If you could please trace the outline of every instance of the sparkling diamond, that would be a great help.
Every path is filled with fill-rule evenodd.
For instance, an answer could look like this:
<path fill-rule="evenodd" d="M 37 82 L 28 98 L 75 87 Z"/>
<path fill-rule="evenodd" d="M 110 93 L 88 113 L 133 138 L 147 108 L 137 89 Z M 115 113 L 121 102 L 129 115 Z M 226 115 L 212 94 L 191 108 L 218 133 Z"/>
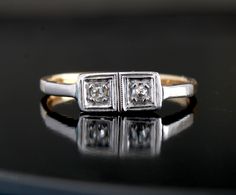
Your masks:
<path fill-rule="evenodd" d="M 130 94 L 130 99 L 133 104 L 144 104 L 150 101 L 150 85 L 149 80 L 144 79 L 142 80 L 138 80 L 134 79 L 136 80 L 131 81 L 130 85 L 130 89 L 131 93 Z"/>
<path fill-rule="evenodd" d="M 107 103 L 109 100 L 110 93 L 109 82 L 108 82 L 105 80 L 101 81 L 90 82 L 88 85 L 88 89 L 87 100 L 93 103 Z"/>

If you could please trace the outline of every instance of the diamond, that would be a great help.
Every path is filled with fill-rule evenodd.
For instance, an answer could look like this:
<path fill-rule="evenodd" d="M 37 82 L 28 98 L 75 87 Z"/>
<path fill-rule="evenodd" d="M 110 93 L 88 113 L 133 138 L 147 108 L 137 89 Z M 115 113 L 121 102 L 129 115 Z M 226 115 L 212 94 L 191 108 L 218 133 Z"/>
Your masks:
<path fill-rule="evenodd" d="M 121 72 L 120 75 L 120 81 L 122 89 L 121 94 L 121 110 L 126 111 L 139 110 L 141 111 L 142 109 L 149 110 L 156 110 L 156 109 L 161 107 L 162 99 L 162 90 L 161 86 L 160 77 L 158 73 L 152 72 Z"/>
<path fill-rule="evenodd" d="M 109 82 L 105 80 L 101 80 L 103 81 L 93 81 L 95 82 L 90 81 L 88 85 L 87 93 L 87 100 L 93 103 L 99 103 L 99 104 L 103 103 L 107 103 L 109 100 L 110 95 L 110 91 Z"/>
<path fill-rule="evenodd" d="M 112 73 L 91 73 L 81 74 L 78 81 L 77 82 L 77 91 L 76 95 L 78 99 L 78 103 L 81 110 L 82 111 L 96 111 L 100 112 L 107 111 L 117 111 L 118 109 L 118 98 L 119 98 L 117 89 L 118 85 L 117 81 L 118 73 L 114 73 L 110 72 Z"/>
<path fill-rule="evenodd" d="M 151 97 L 150 96 L 150 89 L 151 87 L 148 79 L 144 79 L 140 80 L 135 79 L 130 82 L 130 101 L 134 104 L 144 104 L 150 101 Z"/>

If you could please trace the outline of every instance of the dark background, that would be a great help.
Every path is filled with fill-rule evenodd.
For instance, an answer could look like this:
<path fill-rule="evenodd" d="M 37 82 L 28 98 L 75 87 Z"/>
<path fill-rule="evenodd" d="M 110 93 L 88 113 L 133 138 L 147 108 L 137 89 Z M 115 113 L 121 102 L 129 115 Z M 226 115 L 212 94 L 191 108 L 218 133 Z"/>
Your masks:
<path fill-rule="evenodd" d="M 187 9 L 183 11 L 163 8 L 143 12 L 139 10 L 129 12 L 113 13 L 106 12 L 79 14 L 60 11 L 52 16 L 39 11 L 34 13 L 9 11 L 0 15 L 0 87 L 1 91 L 0 104 L 0 191 L 11 193 L 71 193 L 92 194 L 129 193 L 133 192 L 140 193 L 187 193 L 235 193 L 236 159 L 235 104 L 236 94 L 235 90 L 236 76 L 236 17 L 233 6 L 226 9 L 200 9 L 192 11 Z M 167 142 L 163 144 L 161 156 L 150 159 L 118 159 L 94 158 L 82 155 L 78 152 L 76 144 L 53 132 L 46 128 L 41 118 L 39 108 L 40 101 L 43 96 L 39 89 L 39 80 L 41 76 L 55 73 L 79 71 L 122 71 L 125 70 L 147 70 L 191 76 L 197 79 L 199 83 L 199 90 L 196 97 L 198 101 L 194 125 L 190 128 Z"/>

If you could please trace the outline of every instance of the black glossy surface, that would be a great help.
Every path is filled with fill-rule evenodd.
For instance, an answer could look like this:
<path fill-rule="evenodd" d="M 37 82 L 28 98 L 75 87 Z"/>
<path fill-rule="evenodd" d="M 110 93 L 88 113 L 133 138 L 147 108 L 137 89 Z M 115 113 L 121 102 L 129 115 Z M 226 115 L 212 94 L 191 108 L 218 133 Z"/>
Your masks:
<path fill-rule="evenodd" d="M 1 104 L 0 115 L 0 169 L 6 171 L 41 176 L 61 178 L 79 181 L 132 185 L 142 187 L 177 187 L 235 189 L 236 157 L 235 105 L 236 93 L 234 84 L 236 83 L 236 59 L 235 55 L 236 47 L 236 16 L 232 15 L 225 16 L 215 15 L 210 16 L 204 15 L 196 16 L 192 15 L 172 16 L 165 15 L 159 16 L 108 18 L 87 18 L 47 20 L 0 20 L 0 59 L 1 65 L 0 74 Z M 42 95 L 39 90 L 39 80 L 41 76 L 53 73 L 80 71 L 88 70 L 114 71 L 129 70 L 150 70 L 167 73 L 188 75 L 196 78 L 199 83 L 198 100 L 194 125 L 189 129 L 163 144 L 160 156 L 150 159 L 140 159 L 98 158 L 81 155 L 78 151 L 76 144 L 54 133 L 45 127 L 40 115 L 39 106 Z M 74 106 L 70 112 L 76 112 Z"/>

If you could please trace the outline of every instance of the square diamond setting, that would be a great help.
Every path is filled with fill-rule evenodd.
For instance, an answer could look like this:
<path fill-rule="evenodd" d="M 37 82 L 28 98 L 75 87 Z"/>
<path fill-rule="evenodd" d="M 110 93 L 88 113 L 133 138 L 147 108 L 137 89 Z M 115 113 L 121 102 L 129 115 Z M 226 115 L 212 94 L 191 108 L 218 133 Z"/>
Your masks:
<path fill-rule="evenodd" d="M 136 106 L 149 105 L 147 104 L 153 105 L 153 99 L 152 101 L 153 96 L 152 93 L 153 89 L 152 89 L 154 84 L 152 78 L 148 79 L 135 79 L 129 78 L 131 79 L 127 79 L 127 89 L 126 89 L 128 93 L 128 103 L 132 106 Z"/>
<path fill-rule="evenodd" d="M 111 72 L 109 73 L 88 73 L 79 75 L 79 78 L 77 84 L 77 90 L 76 95 L 78 102 L 81 111 L 91 112 L 120 111 L 145 110 L 155 110 L 161 107 L 162 103 L 162 90 L 160 78 L 159 74 L 155 72 L 123 72 L 115 73 Z"/>
<path fill-rule="evenodd" d="M 117 83 L 118 73 L 91 73 L 87 74 L 84 74 L 80 75 L 77 87 L 77 96 L 79 105 L 81 110 L 84 111 L 117 111 L 118 109 L 118 99 L 119 99 L 117 94 L 118 87 Z"/>
<path fill-rule="evenodd" d="M 160 107 L 161 107 L 162 99 L 162 91 L 159 74 L 158 73 L 150 72 L 129 72 L 125 73 L 120 73 L 120 82 L 122 87 L 121 98 L 121 102 L 122 110 L 126 111 L 133 110 L 143 110 L 141 109 L 150 110 L 154 110 Z"/>
<path fill-rule="evenodd" d="M 111 97 L 112 81 L 109 79 L 97 79 L 99 80 L 91 79 L 87 79 L 86 81 L 85 79 L 86 97 L 86 102 L 87 106 L 99 106 L 97 105 L 106 106 L 111 106 Z"/>

